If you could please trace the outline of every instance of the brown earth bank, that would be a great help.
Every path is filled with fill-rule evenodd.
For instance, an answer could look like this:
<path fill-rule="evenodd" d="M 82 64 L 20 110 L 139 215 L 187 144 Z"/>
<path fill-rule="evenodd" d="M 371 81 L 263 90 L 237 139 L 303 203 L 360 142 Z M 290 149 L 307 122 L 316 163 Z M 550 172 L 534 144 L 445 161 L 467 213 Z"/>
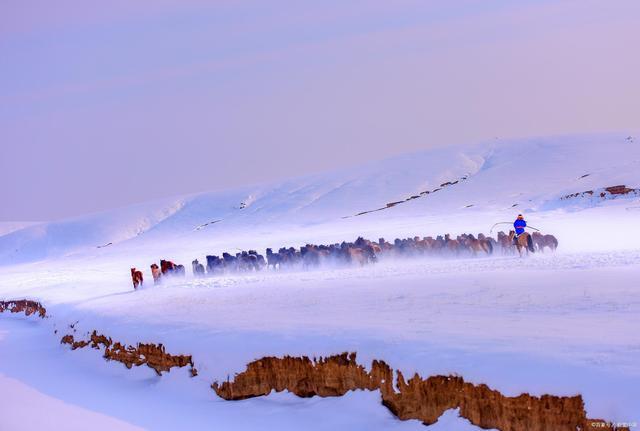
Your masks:
<path fill-rule="evenodd" d="M 123 363 L 129 370 L 133 365 L 137 366 L 146 365 L 155 370 L 158 375 L 162 375 L 162 372 L 169 372 L 171 368 L 176 367 L 180 368 L 188 365 L 191 367 L 190 371 L 192 376 L 197 375 L 191 355 L 173 355 L 165 352 L 165 347 L 161 344 L 143 343 L 139 343 L 135 346 L 128 346 L 118 342 L 113 342 L 111 338 L 103 335 L 99 334 L 94 330 L 91 334 L 89 340 L 84 340 L 76 341 L 73 335 L 69 334 L 62 337 L 61 343 L 70 345 L 72 350 L 85 347 L 89 345 L 93 348 L 98 349 L 104 346 L 104 353 L 103 357 L 108 360 L 113 360 Z"/>
<path fill-rule="evenodd" d="M 24 312 L 27 317 L 33 314 L 36 314 L 43 319 L 46 315 L 46 310 L 39 302 L 35 301 L 22 299 L 23 300 L 18 300 L 0 301 L 0 313 L 5 311 L 9 311 L 12 313 L 17 313 Z"/>
<path fill-rule="evenodd" d="M 565 397 L 546 395 L 536 397 L 525 393 L 515 397 L 507 397 L 483 384 L 477 385 L 466 382 L 460 376 L 432 376 L 425 379 L 416 374 L 407 381 L 400 371 L 394 371 L 383 361 L 373 360 L 370 372 L 357 363 L 355 353 L 343 354 L 311 360 L 307 357 L 266 357 L 248 364 L 246 371 L 236 375 L 233 381 L 215 383 L 211 386 L 219 396 L 227 400 L 240 400 L 269 394 L 273 390 L 278 392 L 286 390 L 300 397 L 322 396 L 341 396 L 352 390 L 380 390 L 383 405 L 401 420 L 416 419 L 427 425 L 433 424 L 448 409 L 459 408 L 460 415 L 475 425 L 485 429 L 494 428 L 503 431 L 532 431 L 627 430 L 601 420 L 587 419 L 581 395 Z M 394 373 L 397 381 L 394 386 Z"/>
<path fill-rule="evenodd" d="M 630 430 L 599 419 L 587 419 L 581 395 L 563 397 L 550 395 L 532 396 L 526 393 L 515 397 L 507 397 L 483 384 L 477 385 L 465 381 L 460 376 L 432 376 L 425 379 L 416 374 L 407 381 L 400 371 L 394 371 L 384 361 L 373 360 L 370 372 L 357 363 L 355 352 L 311 360 L 307 357 L 266 357 L 248 364 L 246 371 L 236 375 L 233 381 L 211 384 L 217 395 L 226 400 L 238 400 L 267 395 L 273 390 L 278 392 L 286 390 L 300 397 L 327 396 L 341 396 L 352 390 L 380 390 L 382 402 L 400 420 L 417 419 L 428 425 L 433 424 L 447 409 L 458 408 L 460 415 L 481 428 L 505 431 L 586 431 L 590 430 L 621 431 Z M 121 362 L 127 367 L 146 365 L 154 370 L 160 376 L 174 367 L 190 366 L 191 377 L 198 374 L 191 355 L 173 355 L 166 352 L 163 344 L 143 343 L 131 346 L 116 342 L 94 330 L 87 340 L 77 340 L 70 334 L 63 336 L 60 343 L 70 345 L 72 350 L 89 346 L 96 349 L 104 348 L 104 359 Z M 28 300 L 0 301 L 0 312 L 7 310 L 13 313 L 24 312 L 27 316 L 35 314 L 46 318 L 46 310 L 39 302 Z"/>

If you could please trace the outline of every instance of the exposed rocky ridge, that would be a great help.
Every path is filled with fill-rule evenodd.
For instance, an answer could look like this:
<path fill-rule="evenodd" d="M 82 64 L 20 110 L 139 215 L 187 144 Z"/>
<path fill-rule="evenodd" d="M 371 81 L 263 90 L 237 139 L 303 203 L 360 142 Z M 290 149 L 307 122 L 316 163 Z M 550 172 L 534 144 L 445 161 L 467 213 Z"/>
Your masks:
<path fill-rule="evenodd" d="M 211 386 L 219 396 L 227 400 L 239 400 L 268 394 L 273 390 L 278 392 L 286 390 L 300 397 L 323 396 L 340 396 L 351 390 L 380 390 L 383 404 L 401 420 L 418 419 L 426 425 L 433 424 L 447 409 L 460 408 L 460 415 L 473 424 L 486 429 L 493 428 L 505 431 L 570 431 L 594 429 L 621 431 L 626 428 L 617 428 L 603 421 L 587 419 L 581 395 L 566 397 L 547 395 L 539 397 L 523 394 L 516 397 L 507 397 L 483 384 L 477 385 L 466 382 L 459 376 L 432 376 L 424 379 L 417 374 L 407 381 L 400 371 L 396 371 L 397 381 L 394 389 L 394 371 L 383 361 L 373 361 L 370 372 L 357 363 L 355 353 L 339 355 L 312 360 L 307 357 L 266 357 L 248 364 L 246 371 L 236 375 L 233 381 L 215 383 Z"/>
<path fill-rule="evenodd" d="M 169 372 L 172 367 L 180 367 L 191 365 L 191 376 L 197 375 L 197 370 L 195 369 L 191 355 L 173 355 L 165 352 L 165 347 L 161 344 L 151 344 L 139 343 L 135 346 L 128 346 L 118 342 L 113 342 L 111 338 L 103 335 L 99 334 L 94 330 L 91 334 L 89 340 L 84 340 L 76 341 L 73 335 L 69 334 L 62 337 L 61 344 L 69 344 L 73 350 L 91 345 L 92 348 L 99 349 L 104 346 L 104 359 L 117 361 L 122 363 L 127 367 L 146 365 L 155 370 L 158 375 L 162 375 L 162 372 Z"/>
<path fill-rule="evenodd" d="M 43 318 L 46 317 L 46 310 L 39 302 L 35 301 L 22 299 L 22 300 L 0 301 L 0 313 L 6 310 L 10 311 L 11 313 L 15 313 L 24 312 L 26 316 L 29 316 L 37 313 L 39 317 Z"/>
<path fill-rule="evenodd" d="M 347 218 L 356 217 L 371 213 L 388 209 L 400 204 L 416 199 L 423 197 L 441 190 L 446 187 L 454 185 L 466 180 L 470 177 L 466 175 L 456 180 L 444 182 L 438 187 L 434 189 L 430 190 L 425 190 L 398 201 L 389 202 L 385 204 L 385 206 L 370 210 L 366 210 L 352 215 L 342 216 L 343 219 Z"/>
<path fill-rule="evenodd" d="M 589 190 L 581 192 L 571 193 L 573 194 L 566 195 L 560 198 L 562 200 L 566 200 L 581 197 L 598 197 L 602 199 L 613 198 L 620 195 L 640 195 L 640 189 L 630 188 L 625 185 L 616 185 L 618 186 L 603 187 L 605 188 L 594 190 Z"/>

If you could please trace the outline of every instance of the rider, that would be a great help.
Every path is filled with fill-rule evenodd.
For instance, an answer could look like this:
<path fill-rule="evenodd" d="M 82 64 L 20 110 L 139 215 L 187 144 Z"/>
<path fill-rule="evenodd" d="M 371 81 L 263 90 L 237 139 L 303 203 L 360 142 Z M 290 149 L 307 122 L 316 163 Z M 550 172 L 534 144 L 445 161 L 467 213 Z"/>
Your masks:
<path fill-rule="evenodd" d="M 518 236 L 525 232 L 525 228 L 527 225 L 522 214 L 519 214 L 513 224 L 513 225 L 515 229 L 515 236 L 514 240 L 515 240 L 519 237 Z"/>

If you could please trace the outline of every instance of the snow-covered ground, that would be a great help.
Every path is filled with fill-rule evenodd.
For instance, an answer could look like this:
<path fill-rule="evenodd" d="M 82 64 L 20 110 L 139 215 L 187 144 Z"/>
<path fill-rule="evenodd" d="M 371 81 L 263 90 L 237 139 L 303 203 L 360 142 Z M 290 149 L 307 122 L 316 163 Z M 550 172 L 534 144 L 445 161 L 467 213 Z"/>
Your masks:
<path fill-rule="evenodd" d="M 73 431 L 82 431 L 87 429 L 87 424 L 91 424 L 91 429 L 98 430 L 111 430 L 116 429 L 124 431 L 136 431 L 144 429 L 126 423 L 103 414 L 94 412 L 62 401 L 53 397 L 44 394 L 26 385 L 18 380 L 0 375 L 0 398 L 2 399 L 4 411 L 12 413 L 3 415 L 2 429 L 13 430 L 24 429 L 51 429 Z"/>
<path fill-rule="evenodd" d="M 407 374 L 457 373 L 473 383 L 486 383 L 506 394 L 583 394 L 589 416 L 618 421 L 640 421 L 640 226 L 640 196 L 634 195 L 561 199 L 566 195 L 623 184 L 640 188 L 640 146 L 625 134 L 544 138 L 434 150 L 270 185 L 166 199 L 64 221 L 34 225 L 0 236 L 0 299 L 29 298 L 43 302 L 52 318 L 0 316 L 0 376 L 22 396 L 35 399 L 48 411 L 69 411 L 61 415 L 111 426 L 109 420 L 149 429 L 172 429 L 189 424 L 193 429 L 406 429 L 475 429 L 451 410 L 436 425 L 426 428 L 417 421 L 399 422 L 381 405 L 379 394 L 358 391 L 336 399 L 300 399 L 285 393 L 233 403 L 218 399 L 208 385 L 244 369 L 248 362 L 266 355 L 327 355 L 354 350 L 365 367 L 376 357 Z M 353 240 L 361 234 L 367 238 L 488 232 L 495 222 L 511 220 L 522 211 L 530 224 L 559 237 L 559 252 L 522 258 L 497 255 L 483 258 L 386 260 L 369 267 L 298 272 L 266 272 L 199 279 L 189 276 L 153 287 L 148 264 L 165 257 L 189 267 L 192 259 L 239 249 L 252 249 Z M 74 322 L 79 335 L 95 329 L 123 342 L 163 342 L 171 353 L 192 353 L 200 374 L 192 380 L 183 369 L 159 378 L 149 369 L 126 370 L 121 364 L 104 362 L 94 349 L 70 351 L 58 341 Z M 147 283 L 140 291 L 132 291 L 129 267 L 142 268 Z M 354 216 L 413 196 L 421 196 L 380 211 Z M 2 417 L 15 419 L 17 410 L 2 404 Z"/>

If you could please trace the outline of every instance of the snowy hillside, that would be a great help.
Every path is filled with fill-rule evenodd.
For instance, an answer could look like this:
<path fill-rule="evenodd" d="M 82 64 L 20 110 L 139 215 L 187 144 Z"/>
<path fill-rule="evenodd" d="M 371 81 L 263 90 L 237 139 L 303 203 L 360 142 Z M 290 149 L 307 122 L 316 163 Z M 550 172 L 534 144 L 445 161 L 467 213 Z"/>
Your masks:
<path fill-rule="evenodd" d="M 58 222 L 40 224 L 0 236 L 0 263 L 25 262 L 78 253 L 94 254 L 101 249 L 103 254 L 118 249 L 140 246 L 146 251 L 178 252 L 182 251 L 197 252 L 205 244 L 209 246 L 232 239 L 235 247 L 262 247 L 264 238 L 275 232 L 286 231 L 294 242 L 319 241 L 329 236 L 334 240 L 350 239 L 355 235 L 431 234 L 487 231 L 494 222 L 512 219 L 517 212 L 525 212 L 545 229 L 548 218 L 562 219 L 565 213 L 609 205 L 611 196 L 623 200 L 615 216 L 624 219 L 637 215 L 639 195 L 609 196 L 605 199 L 562 199 L 569 195 L 621 185 L 633 188 L 640 187 L 640 143 L 622 135 L 574 136 L 491 142 L 404 155 L 343 170 L 294 179 L 265 186 L 247 187 L 226 192 L 206 193 L 167 199 Z M 441 224 L 443 216 L 456 223 Z M 624 241 L 617 233 L 613 233 L 615 242 Z M 164 248 L 170 238 L 172 248 Z M 589 228 L 580 221 L 579 229 Z M 577 229 L 568 226 L 571 235 Z M 562 236 L 563 230 L 553 232 Z"/>

